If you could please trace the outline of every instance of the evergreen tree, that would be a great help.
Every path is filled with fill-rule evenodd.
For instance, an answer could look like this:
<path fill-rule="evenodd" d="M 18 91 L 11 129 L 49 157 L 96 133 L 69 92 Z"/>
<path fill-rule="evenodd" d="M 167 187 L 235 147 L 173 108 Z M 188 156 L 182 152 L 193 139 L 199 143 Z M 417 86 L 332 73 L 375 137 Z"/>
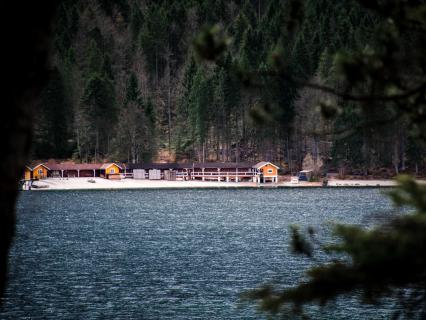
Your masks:
<path fill-rule="evenodd" d="M 182 93 L 181 97 L 178 102 L 177 111 L 177 119 L 178 127 L 176 132 L 175 147 L 178 159 L 182 157 L 185 158 L 190 158 L 191 156 L 192 150 L 189 149 L 192 147 L 192 140 L 193 136 L 191 132 L 190 127 L 187 122 L 189 118 L 189 104 L 191 103 L 190 99 L 195 75 L 197 69 L 195 61 L 192 55 L 191 55 L 187 64 L 184 76 L 182 87 Z"/>
<path fill-rule="evenodd" d="M 126 104 L 131 101 L 135 102 L 139 102 L 140 100 L 140 93 L 138 85 L 138 81 L 136 77 L 135 73 L 131 72 L 130 75 L 128 82 L 128 84 L 126 90 Z"/>
<path fill-rule="evenodd" d="M 131 33 L 132 41 L 137 41 L 140 31 L 142 28 L 144 21 L 144 19 L 142 13 L 139 8 L 135 1 L 132 5 L 131 10 L 131 14 L 129 27 Z"/>
<path fill-rule="evenodd" d="M 155 84 L 158 85 L 159 78 L 165 66 L 164 57 L 165 49 L 167 46 L 167 29 L 168 15 L 165 8 L 158 4 L 151 4 L 147 9 L 144 15 L 144 21 L 140 35 L 140 45 L 146 57 L 148 64 L 148 69 L 154 76 Z"/>
<path fill-rule="evenodd" d="M 73 122 L 73 115 L 70 104 L 65 93 L 64 83 L 60 73 L 57 69 L 52 72 L 51 78 L 46 88 L 43 93 L 39 109 L 37 113 L 37 119 L 35 125 L 35 131 L 34 158 L 65 158 L 71 155 L 72 146 L 69 141 L 72 136 L 71 125 Z"/>

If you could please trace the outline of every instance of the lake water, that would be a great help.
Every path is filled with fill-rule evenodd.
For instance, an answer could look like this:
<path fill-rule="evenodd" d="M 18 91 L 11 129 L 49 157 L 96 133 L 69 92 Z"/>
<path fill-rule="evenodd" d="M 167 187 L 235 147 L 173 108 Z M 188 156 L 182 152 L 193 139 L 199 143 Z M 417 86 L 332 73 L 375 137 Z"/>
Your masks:
<path fill-rule="evenodd" d="M 331 241 L 331 222 L 342 222 L 368 226 L 386 218 L 386 212 L 391 209 L 391 204 L 380 189 L 331 189 L 247 189 L 136 190 L 104 191 L 22 192 L 17 207 L 17 233 L 10 257 L 10 277 L 4 304 L 0 311 L 0 319 L 265 319 L 264 315 L 257 313 L 254 304 L 241 304 L 240 293 L 268 282 L 275 282 L 285 286 L 293 285 L 302 278 L 304 269 L 311 264 L 310 260 L 289 253 L 289 225 L 315 226 L 322 241 Z M 360 306 L 355 298 L 345 297 L 325 309 L 312 308 L 313 319 L 388 319 L 391 306 L 371 307 Z M 325 257 L 319 254 L 318 259 L 325 261 Z"/>

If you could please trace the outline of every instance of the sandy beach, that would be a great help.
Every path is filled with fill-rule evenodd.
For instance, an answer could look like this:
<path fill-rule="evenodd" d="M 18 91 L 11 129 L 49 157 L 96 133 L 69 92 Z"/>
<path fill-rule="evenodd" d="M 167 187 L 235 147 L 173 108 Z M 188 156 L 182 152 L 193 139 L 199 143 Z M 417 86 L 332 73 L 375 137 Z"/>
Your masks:
<path fill-rule="evenodd" d="M 38 181 L 34 183 L 36 186 L 40 186 L 43 188 L 34 188 L 31 190 L 67 190 L 90 189 L 147 189 L 170 188 L 203 188 L 250 187 L 257 187 L 256 183 L 248 182 L 242 182 L 238 183 L 232 182 L 202 181 L 177 181 L 155 180 L 137 180 L 133 179 L 111 180 L 100 178 L 70 178 L 66 179 L 54 178 L 49 178 Z"/>
<path fill-rule="evenodd" d="M 137 180 L 133 179 L 111 180 L 100 178 L 68 178 L 63 179 L 57 178 L 49 178 L 34 182 L 34 186 L 31 190 L 76 190 L 117 189 L 149 189 L 172 188 L 249 188 L 282 187 L 322 187 L 322 182 L 300 182 L 296 184 L 288 181 L 276 183 L 259 184 L 252 182 L 229 182 L 207 181 L 191 180 L 193 181 L 176 181 L 154 180 Z M 396 182 L 392 180 L 330 180 L 328 186 L 331 187 L 392 187 L 396 185 Z"/>

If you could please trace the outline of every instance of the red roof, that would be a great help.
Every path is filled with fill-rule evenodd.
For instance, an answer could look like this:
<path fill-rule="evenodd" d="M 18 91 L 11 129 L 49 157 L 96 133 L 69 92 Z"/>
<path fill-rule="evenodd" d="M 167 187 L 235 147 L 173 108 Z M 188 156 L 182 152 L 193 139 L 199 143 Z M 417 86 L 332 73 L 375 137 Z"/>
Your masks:
<path fill-rule="evenodd" d="M 118 168 L 123 169 L 121 166 L 115 163 L 105 163 L 99 168 L 102 169 L 106 169 L 113 165 L 116 165 Z"/>
<path fill-rule="evenodd" d="M 59 170 L 103 170 L 115 164 L 116 165 L 121 169 L 123 168 L 118 164 L 114 163 L 81 163 L 77 164 L 73 162 L 69 162 L 55 163 L 49 162 L 48 165 L 49 169 L 54 171 Z"/>
<path fill-rule="evenodd" d="M 57 170 L 100 170 L 102 165 L 102 163 L 91 163 L 93 164 L 88 163 L 78 164 L 70 162 L 65 162 L 63 163 L 49 163 L 49 168 L 54 171 Z"/>
<path fill-rule="evenodd" d="M 277 168 L 278 169 L 280 168 L 274 164 L 270 162 L 265 161 L 261 161 L 263 162 L 260 162 L 254 165 L 253 168 L 259 169 L 269 164 L 270 165 L 271 165 Z"/>
<path fill-rule="evenodd" d="M 50 167 L 43 163 L 39 162 L 34 162 L 26 166 L 30 171 L 32 171 L 38 167 L 40 166 L 44 166 L 47 170 L 50 170 Z"/>

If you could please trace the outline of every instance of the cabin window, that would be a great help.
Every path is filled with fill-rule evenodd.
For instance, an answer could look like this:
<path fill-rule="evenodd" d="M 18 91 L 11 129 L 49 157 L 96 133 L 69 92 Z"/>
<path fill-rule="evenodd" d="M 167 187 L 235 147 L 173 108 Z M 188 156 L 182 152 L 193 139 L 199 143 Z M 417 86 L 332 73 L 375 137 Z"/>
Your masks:
<path fill-rule="evenodd" d="M 113 167 L 111 170 L 110 168 L 110 174 L 114 174 L 115 172 Z"/>
<path fill-rule="evenodd" d="M 267 171 L 269 174 L 273 173 L 273 169 L 268 169 L 268 171 Z"/>
<path fill-rule="evenodd" d="M 40 174 L 40 176 L 43 172 L 43 170 L 42 169 L 38 169 L 38 174 Z"/>

